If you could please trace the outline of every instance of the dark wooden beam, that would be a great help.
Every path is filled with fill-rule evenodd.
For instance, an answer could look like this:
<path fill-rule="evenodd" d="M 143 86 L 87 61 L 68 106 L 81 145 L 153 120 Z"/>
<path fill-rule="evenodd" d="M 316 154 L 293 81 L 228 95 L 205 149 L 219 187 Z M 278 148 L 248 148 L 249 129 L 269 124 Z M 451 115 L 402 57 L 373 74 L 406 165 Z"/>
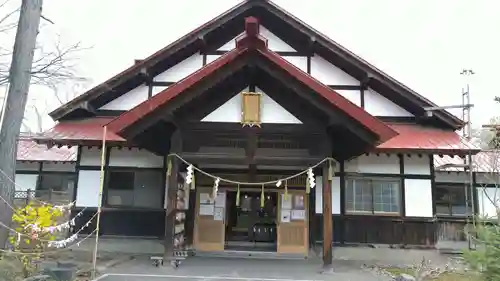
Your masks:
<path fill-rule="evenodd" d="M 175 157 L 171 157 L 166 161 L 170 161 L 171 168 L 170 172 L 170 176 L 168 177 L 167 204 L 166 212 L 165 217 L 165 229 L 164 252 L 164 258 L 166 259 L 173 256 L 173 246 L 174 230 L 175 220 L 176 206 L 176 202 L 178 179 L 178 173 L 180 164 L 180 160 Z M 182 137 L 179 128 L 174 132 L 171 137 L 170 153 L 182 153 Z"/>
<path fill-rule="evenodd" d="M 327 161 L 323 166 L 322 173 L 322 196 L 323 224 L 323 264 L 324 270 L 328 270 L 332 268 L 333 264 L 333 255 L 332 251 L 333 243 L 333 226 L 332 203 L 332 191 L 331 182 L 329 179 L 329 166 Z M 331 146 L 329 140 L 325 145 L 325 152 L 326 156 L 331 157 Z"/>
<path fill-rule="evenodd" d="M 308 55 L 308 53 L 306 52 L 288 51 L 277 51 L 276 53 L 281 56 L 289 56 L 289 57 L 293 56 L 297 57 L 304 56 L 304 57 Z M 208 55 L 223 55 L 229 52 L 230 51 L 217 50 L 215 51 L 209 51 L 205 53 Z"/>
<path fill-rule="evenodd" d="M 258 128 L 259 134 L 272 133 L 281 133 L 290 134 L 295 136 L 308 135 L 317 135 L 324 134 L 319 129 L 313 128 L 303 124 L 265 124 L 260 128 Z M 242 132 L 242 125 L 238 123 L 207 122 L 197 122 L 181 121 L 182 125 L 181 126 L 190 132 L 204 132 L 202 131 L 213 132 L 217 131 L 224 132 Z"/>
<path fill-rule="evenodd" d="M 244 127 L 245 136 L 247 145 L 245 149 L 247 162 L 250 169 L 250 165 L 255 165 L 255 158 L 256 152 L 258 145 L 258 137 L 257 133 L 258 127 L 246 127 L 245 129 Z"/>
<path fill-rule="evenodd" d="M 248 165 L 246 155 L 224 154 L 201 153 L 197 152 L 191 153 L 185 152 L 181 154 L 185 160 L 191 163 L 197 163 L 198 165 L 207 164 L 215 164 L 238 165 Z M 255 156 L 255 165 L 264 165 L 291 166 L 305 166 L 303 167 L 311 166 L 317 163 L 322 160 L 322 158 L 316 157 L 301 157 L 259 156 Z"/>

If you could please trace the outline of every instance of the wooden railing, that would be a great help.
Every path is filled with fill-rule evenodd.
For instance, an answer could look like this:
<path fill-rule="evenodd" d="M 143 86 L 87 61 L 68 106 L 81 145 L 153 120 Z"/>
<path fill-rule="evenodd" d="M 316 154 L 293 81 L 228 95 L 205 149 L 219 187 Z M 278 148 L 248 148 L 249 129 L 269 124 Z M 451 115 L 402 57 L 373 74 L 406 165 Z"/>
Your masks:
<path fill-rule="evenodd" d="M 73 200 L 73 196 L 72 192 L 66 191 L 58 191 L 50 189 L 48 190 L 35 190 L 15 191 L 14 196 L 14 202 L 15 206 L 23 206 L 27 204 L 31 201 L 48 203 L 55 204 L 68 204 Z"/>

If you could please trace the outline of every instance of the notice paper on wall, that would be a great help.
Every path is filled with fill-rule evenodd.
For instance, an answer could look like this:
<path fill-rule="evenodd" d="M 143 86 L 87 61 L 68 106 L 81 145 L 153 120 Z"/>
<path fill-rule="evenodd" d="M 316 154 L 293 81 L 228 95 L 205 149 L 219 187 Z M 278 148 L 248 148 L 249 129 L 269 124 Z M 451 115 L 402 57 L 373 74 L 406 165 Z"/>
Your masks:
<path fill-rule="evenodd" d="M 290 210 L 281 210 L 281 218 L 280 222 L 285 223 L 287 223 L 291 221 L 291 217 Z"/>
<path fill-rule="evenodd" d="M 289 193 L 289 195 L 285 197 L 285 194 L 282 194 L 281 197 L 282 201 L 281 202 L 281 208 L 282 210 L 286 209 L 288 210 L 292 209 L 292 197 Z"/>
<path fill-rule="evenodd" d="M 200 204 L 199 213 L 199 215 L 206 216 L 213 216 L 214 214 L 214 205 L 210 204 Z"/>
<path fill-rule="evenodd" d="M 212 202 L 211 198 L 210 193 L 200 193 L 200 204 L 211 204 Z"/>
<path fill-rule="evenodd" d="M 220 192 L 222 193 L 218 193 L 215 199 L 215 206 L 218 207 L 224 208 L 226 203 L 226 193 L 224 192 Z"/>
<path fill-rule="evenodd" d="M 217 221 L 223 221 L 224 219 L 224 208 L 216 207 L 214 210 L 213 216 L 214 214 L 214 220 Z"/>
<path fill-rule="evenodd" d="M 294 220 L 305 220 L 305 210 L 292 210 L 291 213 L 291 219 Z"/>

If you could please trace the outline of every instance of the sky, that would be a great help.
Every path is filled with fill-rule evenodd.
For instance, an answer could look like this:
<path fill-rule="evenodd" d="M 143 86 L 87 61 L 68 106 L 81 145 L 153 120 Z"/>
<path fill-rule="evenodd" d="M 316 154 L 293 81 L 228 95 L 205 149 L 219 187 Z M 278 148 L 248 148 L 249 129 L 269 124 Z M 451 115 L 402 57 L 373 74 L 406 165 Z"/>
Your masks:
<path fill-rule="evenodd" d="M 274 2 L 377 67 L 439 105 L 444 106 L 461 104 L 462 90 L 466 83 L 470 83 L 471 102 L 476 106 L 472 109 L 472 122 L 474 127 L 479 127 L 497 114 L 500 105 L 493 103 L 494 95 L 500 95 L 495 79 L 500 61 L 500 35 L 496 35 L 500 29 L 499 2 L 486 0 L 353 0 L 349 1 L 341 0 L 275 0 Z M 176 1 L 160 0 L 125 1 L 121 0 L 44 0 L 43 15 L 55 23 L 43 28 L 39 44 L 49 44 L 57 33 L 65 44 L 80 42 L 89 48 L 79 54 L 78 68 L 82 76 L 89 78 L 91 82 L 86 87 L 100 83 L 133 64 L 134 60 L 146 57 L 238 3 L 238 0 L 219 0 L 213 1 L 191 0 Z M 50 102 L 50 94 L 31 91 L 30 96 L 37 95 L 37 100 L 42 100 L 52 108 L 59 105 Z M 476 74 L 468 79 L 460 75 L 461 69 L 472 69 Z M 458 115 L 461 109 L 449 110 Z"/>

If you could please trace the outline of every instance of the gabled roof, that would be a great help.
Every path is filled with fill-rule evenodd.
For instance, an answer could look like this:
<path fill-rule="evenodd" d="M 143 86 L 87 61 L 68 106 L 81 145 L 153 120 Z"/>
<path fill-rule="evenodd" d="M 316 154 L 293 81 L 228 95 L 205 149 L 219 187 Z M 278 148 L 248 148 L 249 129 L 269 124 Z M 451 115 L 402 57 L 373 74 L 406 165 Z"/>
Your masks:
<path fill-rule="evenodd" d="M 130 110 L 122 114 L 108 124 L 108 129 L 121 136 L 126 138 L 126 131 L 136 124 L 151 115 L 156 111 L 164 112 L 163 109 L 169 102 L 175 101 L 176 97 L 182 94 L 189 89 L 194 87 L 205 79 L 215 80 L 212 75 L 223 67 L 228 67 L 240 58 L 246 55 L 257 55 L 251 59 L 257 61 L 261 60 L 271 64 L 283 71 L 289 76 L 309 88 L 311 95 L 316 94 L 320 97 L 322 101 L 328 104 L 333 111 L 340 112 L 352 119 L 355 123 L 364 127 L 364 130 L 373 134 L 377 144 L 382 143 L 396 136 L 398 134 L 383 122 L 356 105 L 330 88 L 296 67 L 272 51 L 267 48 L 267 39 L 263 38 L 259 35 L 259 23 L 257 19 L 252 17 L 246 18 L 245 27 L 246 33 L 241 37 L 236 40 L 236 48 L 192 74 Z M 256 67 L 261 67 L 257 63 Z"/>
<path fill-rule="evenodd" d="M 241 32 L 239 22 L 242 22 L 244 17 L 254 15 L 261 19 L 264 25 L 272 22 L 277 25 L 275 33 L 285 32 L 285 28 L 292 29 L 296 33 L 288 37 L 304 48 L 312 48 L 306 51 L 317 53 L 334 64 L 343 64 L 345 69 L 349 68 L 360 80 L 365 80 L 370 87 L 384 89 L 380 93 L 391 97 L 412 108 L 413 113 L 417 116 L 424 116 L 424 107 L 433 107 L 437 106 L 430 101 L 362 59 L 326 36 L 320 33 L 270 1 L 264 0 L 247 0 L 234 7 L 159 51 L 78 97 L 50 113 L 53 119 L 58 120 L 78 110 L 83 110 L 92 112 L 93 108 L 91 103 L 96 100 L 102 100 L 105 95 L 116 96 L 119 88 L 127 84 L 139 85 L 145 82 L 145 73 L 151 71 L 158 72 L 157 68 L 159 64 L 172 66 L 193 54 L 204 50 L 207 45 L 222 45 Z M 433 117 L 450 128 L 457 129 L 463 126 L 463 122 L 458 118 L 445 110 L 434 111 Z"/>
<path fill-rule="evenodd" d="M 17 161 L 36 162 L 72 162 L 76 161 L 77 152 L 76 147 L 72 148 L 64 147 L 53 147 L 49 148 L 45 145 L 39 144 L 35 141 L 33 136 L 25 134 L 21 134 L 18 140 Z"/>

